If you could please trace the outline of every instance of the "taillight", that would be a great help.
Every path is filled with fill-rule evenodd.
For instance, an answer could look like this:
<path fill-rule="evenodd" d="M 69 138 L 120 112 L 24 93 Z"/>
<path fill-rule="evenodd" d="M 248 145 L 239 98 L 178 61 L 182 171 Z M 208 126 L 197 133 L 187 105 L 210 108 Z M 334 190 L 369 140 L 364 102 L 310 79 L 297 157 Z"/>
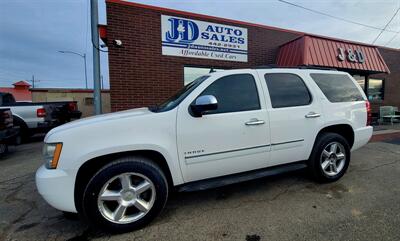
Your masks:
<path fill-rule="evenodd" d="M 68 104 L 68 109 L 71 111 L 76 111 L 77 109 L 77 104 L 74 102 L 72 102 Z"/>
<path fill-rule="evenodd" d="M 369 126 L 371 125 L 372 121 L 372 119 L 371 106 L 369 101 L 366 101 L 367 118 L 367 122 L 366 125 Z"/>
<path fill-rule="evenodd" d="M 46 115 L 46 110 L 44 108 L 40 108 L 38 109 L 37 110 L 37 117 L 45 117 Z"/>

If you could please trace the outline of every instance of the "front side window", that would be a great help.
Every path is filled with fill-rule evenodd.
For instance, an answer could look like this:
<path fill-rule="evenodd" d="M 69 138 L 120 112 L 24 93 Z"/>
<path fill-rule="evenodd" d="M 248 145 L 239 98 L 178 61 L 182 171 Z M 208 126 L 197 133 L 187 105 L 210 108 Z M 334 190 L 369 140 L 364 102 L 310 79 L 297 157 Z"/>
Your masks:
<path fill-rule="evenodd" d="M 358 101 L 363 100 L 363 96 L 357 87 L 353 82 L 348 75 L 340 74 L 325 74 L 315 73 L 310 75 L 326 97 L 330 102 L 345 102 Z"/>
<path fill-rule="evenodd" d="M 169 98 L 162 103 L 158 105 L 150 107 L 149 110 L 153 112 L 161 112 L 168 111 L 174 108 L 180 103 L 198 86 L 210 76 L 206 75 L 205 76 L 201 76 L 196 79 L 189 84 L 185 86 L 174 95 Z"/>
<path fill-rule="evenodd" d="M 310 94 L 307 88 L 302 79 L 298 76 L 293 74 L 283 73 L 273 73 L 271 74 L 265 74 L 264 77 L 270 94 L 271 102 L 273 108 L 279 108 L 297 106 L 302 106 L 310 104 L 312 99 Z"/>
<path fill-rule="evenodd" d="M 368 96 L 369 101 L 382 100 L 384 99 L 384 83 L 383 85 L 384 80 L 382 79 L 377 79 L 369 78 L 368 81 L 368 92 L 367 90 Z"/>
<path fill-rule="evenodd" d="M 232 112 L 245 111 L 255 110 L 260 109 L 260 105 L 258 93 L 254 77 L 250 74 L 236 74 L 223 77 L 215 81 L 202 92 L 201 95 L 211 95 L 215 96 L 218 102 L 218 109 L 211 111 L 209 111 L 205 114 L 212 114 Z"/>
<path fill-rule="evenodd" d="M 184 69 L 184 85 L 187 85 L 192 82 L 199 77 L 204 75 L 208 75 L 208 74 L 213 72 L 222 71 L 223 69 L 207 67 L 191 67 L 185 66 Z"/>

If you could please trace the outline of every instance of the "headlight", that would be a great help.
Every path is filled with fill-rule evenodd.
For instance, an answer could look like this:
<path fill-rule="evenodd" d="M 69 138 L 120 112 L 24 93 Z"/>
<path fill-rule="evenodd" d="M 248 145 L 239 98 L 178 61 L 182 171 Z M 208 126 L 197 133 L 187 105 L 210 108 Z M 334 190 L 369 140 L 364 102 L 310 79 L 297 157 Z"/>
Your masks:
<path fill-rule="evenodd" d="M 57 168 L 58 161 L 60 156 L 62 147 L 62 143 L 45 143 L 44 147 L 43 148 L 43 155 L 45 162 L 45 167 L 48 169 L 53 169 Z"/>

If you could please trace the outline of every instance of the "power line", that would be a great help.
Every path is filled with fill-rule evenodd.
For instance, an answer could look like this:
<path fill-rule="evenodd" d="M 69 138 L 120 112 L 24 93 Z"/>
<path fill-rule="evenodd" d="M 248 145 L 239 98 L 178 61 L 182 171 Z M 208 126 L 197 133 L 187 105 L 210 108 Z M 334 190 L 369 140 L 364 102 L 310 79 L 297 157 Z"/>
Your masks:
<path fill-rule="evenodd" d="M 378 30 L 395 33 L 400 33 L 400 31 L 387 30 L 385 25 L 385 28 L 381 28 L 374 26 L 358 22 L 348 19 L 340 17 L 335 16 L 327 13 L 316 10 L 302 6 L 294 3 L 283 0 L 277 0 L 280 2 L 305 10 L 322 15 L 335 19 L 350 23 L 357 25 L 358 25 L 372 29 Z"/>
<path fill-rule="evenodd" d="M 392 38 L 384 45 L 387 46 L 397 37 L 398 33 L 394 34 Z"/>
<path fill-rule="evenodd" d="M 391 18 L 387 23 L 385 26 L 377 36 L 372 43 L 373 45 L 379 37 L 380 37 L 383 32 L 392 21 L 399 11 L 400 9 L 400 7 L 399 7 Z"/>

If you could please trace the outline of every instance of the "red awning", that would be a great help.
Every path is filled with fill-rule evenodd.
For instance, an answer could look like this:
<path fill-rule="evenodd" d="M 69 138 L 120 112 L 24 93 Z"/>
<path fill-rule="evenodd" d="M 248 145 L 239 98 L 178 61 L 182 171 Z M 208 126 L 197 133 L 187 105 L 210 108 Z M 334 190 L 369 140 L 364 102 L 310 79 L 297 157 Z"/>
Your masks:
<path fill-rule="evenodd" d="M 378 49 L 374 46 L 359 44 L 321 37 L 305 35 L 281 46 L 279 52 L 276 65 L 285 67 L 305 65 L 306 66 L 312 66 L 329 67 L 346 70 L 364 71 L 370 73 L 390 73 L 389 69 L 380 54 Z"/>

